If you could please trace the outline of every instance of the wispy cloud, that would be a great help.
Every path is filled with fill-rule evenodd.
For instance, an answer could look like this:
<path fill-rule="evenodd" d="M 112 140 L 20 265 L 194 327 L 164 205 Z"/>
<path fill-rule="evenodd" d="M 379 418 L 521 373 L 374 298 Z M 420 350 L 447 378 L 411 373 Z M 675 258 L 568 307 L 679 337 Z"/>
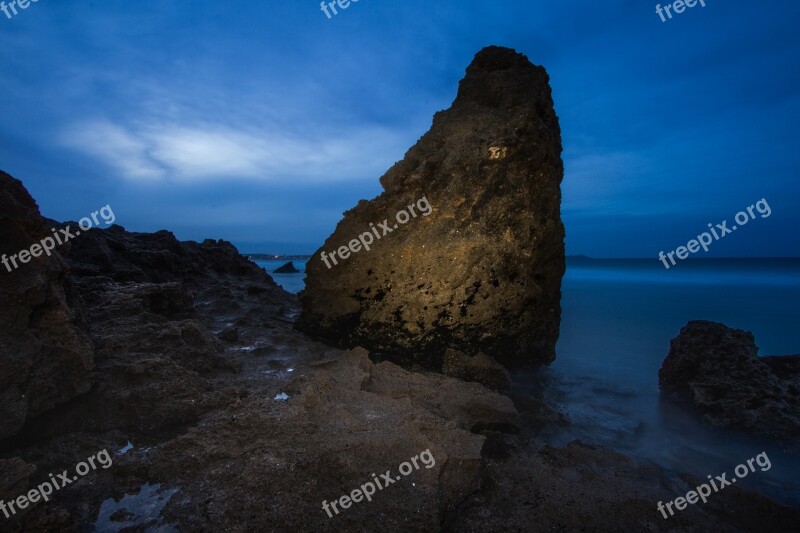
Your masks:
<path fill-rule="evenodd" d="M 136 181 L 209 181 L 237 179 L 272 182 L 288 178 L 306 182 L 351 180 L 387 166 L 380 154 L 395 153 L 402 156 L 401 148 L 406 141 L 398 133 L 378 128 L 343 132 L 340 137 L 315 136 L 303 139 L 273 130 L 252 130 L 247 127 L 227 124 L 207 124 L 191 125 L 153 120 L 138 124 L 121 124 L 106 120 L 96 120 L 70 125 L 60 136 L 61 143 L 109 166 L 124 178 Z"/>

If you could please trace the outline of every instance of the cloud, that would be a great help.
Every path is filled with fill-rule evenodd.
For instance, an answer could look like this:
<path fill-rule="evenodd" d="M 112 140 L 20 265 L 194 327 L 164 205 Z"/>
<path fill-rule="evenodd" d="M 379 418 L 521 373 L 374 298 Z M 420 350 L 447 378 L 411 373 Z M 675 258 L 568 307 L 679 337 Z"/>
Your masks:
<path fill-rule="evenodd" d="M 320 133 L 303 139 L 274 129 L 255 130 L 239 125 L 214 123 L 193 125 L 151 119 L 141 124 L 123 124 L 106 120 L 97 120 L 73 124 L 65 129 L 59 137 L 61 143 L 109 166 L 123 178 L 134 181 L 209 182 L 235 179 L 268 182 L 281 182 L 287 179 L 309 183 L 353 180 L 367 175 L 374 179 L 399 157 L 408 141 L 398 132 L 376 127 L 359 128 L 355 130 L 331 132 L 326 136 Z"/>

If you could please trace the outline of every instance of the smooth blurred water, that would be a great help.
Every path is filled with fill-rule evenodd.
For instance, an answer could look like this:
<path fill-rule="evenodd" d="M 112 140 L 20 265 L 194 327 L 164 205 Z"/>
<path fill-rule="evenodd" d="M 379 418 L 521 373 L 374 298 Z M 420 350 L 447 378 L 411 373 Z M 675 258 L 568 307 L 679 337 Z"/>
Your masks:
<path fill-rule="evenodd" d="M 291 274 L 276 274 L 274 271 L 289 261 L 288 260 L 255 260 L 254 263 L 265 269 L 280 286 L 289 293 L 299 293 L 304 287 L 306 260 L 292 260 L 292 262 L 299 273 Z"/>
<path fill-rule="evenodd" d="M 702 423 L 695 414 L 659 397 L 658 370 L 669 349 L 669 342 L 690 319 L 712 320 L 753 332 L 762 355 L 800 354 L 797 303 L 800 299 L 800 260 L 688 260 L 668 270 L 655 260 L 570 260 L 563 284 L 561 336 L 557 348 L 557 359 L 549 369 L 516 375 L 522 389 L 529 388 L 531 395 L 544 396 L 568 414 L 573 424 L 564 428 L 550 428 L 549 441 L 561 445 L 576 438 L 654 462 L 672 470 L 702 477 L 733 471 L 735 466 L 765 450 L 773 463 L 768 472 L 755 471 L 739 483 L 789 503 L 800 506 L 800 454 L 762 438 L 754 438 L 729 431 L 712 429 Z"/>

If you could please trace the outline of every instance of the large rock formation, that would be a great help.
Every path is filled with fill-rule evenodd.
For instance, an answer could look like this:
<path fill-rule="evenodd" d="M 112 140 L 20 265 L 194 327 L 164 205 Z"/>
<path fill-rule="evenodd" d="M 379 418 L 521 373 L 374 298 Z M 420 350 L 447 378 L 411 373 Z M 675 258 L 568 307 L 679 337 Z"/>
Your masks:
<path fill-rule="evenodd" d="M 380 179 L 385 191 L 372 201 L 362 201 L 347 213 L 327 241 L 308 263 L 306 289 L 301 296 L 303 311 L 297 328 L 342 347 L 362 345 L 373 351 L 402 356 L 437 367 L 448 346 L 473 356 L 480 351 L 507 364 L 524 362 L 547 363 L 554 359 L 560 323 L 560 284 L 565 269 L 564 228 L 560 218 L 560 185 L 563 175 L 560 133 L 545 69 L 531 64 L 525 56 L 506 48 L 488 47 L 477 54 L 460 84 L 458 94 L 451 108 L 435 115 L 431 129 Z"/>
<path fill-rule="evenodd" d="M 46 255 L 38 244 L 43 239 L 52 237 L 51 227 L 39 212 L 38 206 L 19 181 L 0 171 L 0 255 L 8 266 L 0 266 L 0 415 L 0 440 L 15 435 L 29 417 L 35 416 L 90 390 L 89 374 L 93 366 L 93 348 L 87 333 L 80 301 L 68 276 L 67 264 L 57 250 Z M 10 259 L 24 250 L 30 250 L 33 245 L 39 246 L 32 250 L 36 257 L 27 254 Z"/>
<path fill-rule="evenodd" d="M 706 321 L 691 321 L 681 331 L 678 337 L 672 340 L 670 351 L 659 372 L 659 387 L 675 399 L 689 403 L 701 412 L 706 420 L 713 425 L 732 427 L 763 434 L 776 436 L 796 442 L 800 434 L 800 356 L 788 356 L 760 357 L 752 333 L 727 327 L 723 324 Z"/>

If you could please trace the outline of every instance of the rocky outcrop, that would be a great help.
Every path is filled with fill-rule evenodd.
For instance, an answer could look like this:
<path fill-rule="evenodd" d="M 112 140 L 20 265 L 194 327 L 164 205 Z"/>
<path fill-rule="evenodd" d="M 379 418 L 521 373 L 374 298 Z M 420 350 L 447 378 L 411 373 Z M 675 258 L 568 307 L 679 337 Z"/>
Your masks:
<path fill-rule="evenodd" d="M 38 242 L 53 235 L 50 226 L 40 214 L 38 206 L 19 181 L 0 171 L 0 253 L 8 266 L 0 266 L 0 426 L 0 440 L 15 435 L 29 418 L 43 413 L 89 390 L 94 349 L 88 335 L 80 300 L 68 275 L 68 267 L 58 250 L 44 253 Z M 34 256 L 10 258 L 23 251 L 31 250 Z"/>
<path fill-rule="evenodd" d="M 216 372 L 237 370 L 238 364 L 217 340 L 217 336 L 237 341 L 229 332 L 263 327 L 277 320 L 290 320 L 286 315 L 295 298 L 282 290 L 263 269 L 239 255 L 235 247 L 224 241 L 180 242 L 167 230 L 151 234 L 129 232 L 118 225 L 105 230 L 94 230 L 77 238 L 66 255 L 72 270 L 72 276 L 86 306 L 99 369 L 94 375 L 92 392 L 70 407 L 71 416 L 62 411 L 36 422 L 31 431 L 52 436 L 72 430 L 97 431 L 124 429 L 152 433 L 174 426 L 194 422 L 202 414 L 227 402 L 235 391 L 215 389 L 208 377 Z M 93 417 L 80 417 L 83 412 L 93 412 Z"/>
<path fill-rule="evenodd" d="M 659 387 L 672 398 L 687 402 L 702 413 L 705 420 L 714 425 L 736 428 L 795 441 L 800 437 L 800 356 L 760 357 L 752 333 L 727 327 L 723 324 L 706 321 L 691 321 L 681 331 L 678 337 L 672 340 L 670 350 L 659 371 Z"/>
<path fill-rule="evenodd" d="M 560 218 L 560 184 L 563 176 L 560 133 L 545 69 L 531 64 L 526 57 L 507 48 L 489 47 L 478 53 L 469 68 L 450 109 L 436 114 L 431 129 L 380 179 L 385 191 L 372 201 L 363 201 L 346 213 L 334 232 L 306 265 L 307 287 L 301 295 L 303 311 L 297 328 L 342 347 L 360 346 L 441 368 L 443 354 L 449 346 L 472 356 L 481 351 L 504 364 L 553 361 L 560 322 L 560 286 L 564 268 L 564 228 Z M 336 265 L 328 256 L 338 253 Z"/>
<path fill-rule="evenodd" d="M 299 269 L 298 271 L 291 260 L 275 270 L 274 273 L 299 273 Z"/>

